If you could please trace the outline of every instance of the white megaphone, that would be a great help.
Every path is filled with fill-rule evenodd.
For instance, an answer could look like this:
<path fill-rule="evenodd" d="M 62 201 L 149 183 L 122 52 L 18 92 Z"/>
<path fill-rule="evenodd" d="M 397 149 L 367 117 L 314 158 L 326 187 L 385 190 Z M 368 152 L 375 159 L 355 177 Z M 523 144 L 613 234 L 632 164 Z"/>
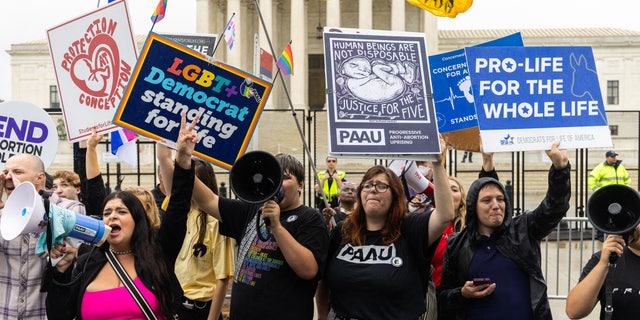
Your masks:
<path fill-rule="evenodd" d="M 73 238 L 92 244 L 101 245 L 106 239 L 112 229 L 101 221 L 91 217 L 74 212 L 52 204 L 49 207 L 50 216 L 46 216 L 43 199 L 30 182 L 23 182 L 16 187 L 7 200 L 0 219 L 0 232 L 4 240 L 12 240 L 23 234 L 43 232 L 47 230 L 47 224 L 52 222 L 52 239 L 68 237 Z"/>
<path fill-rule="evenodd" d="M 433 183 L 422 174 L 414 161 L 402 160 L 393 160 L 388 167 L 390 169 L 400 178 L 404 178 L 408 186 L 412 188 L 416 193 L 421 194 L 430 195 L 434 192 L 434 187 Z"/>

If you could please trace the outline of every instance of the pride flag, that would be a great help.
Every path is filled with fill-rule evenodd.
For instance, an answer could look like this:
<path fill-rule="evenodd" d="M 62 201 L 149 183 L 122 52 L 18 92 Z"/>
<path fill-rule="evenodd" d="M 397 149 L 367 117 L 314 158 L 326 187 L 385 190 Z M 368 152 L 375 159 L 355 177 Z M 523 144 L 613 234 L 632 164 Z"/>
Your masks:
<path fill-rule="evenodd" d="M 293 66 L 294 68 L 293 60 L 293 56 L 290 42 L 285 49 L 283 51 L 277 62 L 277 64 L 281 72 L 285 75 L 293 75 Z"/>
<path fill-rule="evenodd" d="M 120 128 L 118 130 L 111 132 L 110 138 L 111 142 L 111 153 L 117 156 L 121 160 L 127 163 L 135 168 L 137 165 L 137 158 L 136 135 L 134 132 Z"/>
<path fill-rule="evenodd" d="M 230 51 L 231 49 L 232 51 L 235 40 L 235 28 L 234 17 L 232 17 L 227 26 L 223 34 L 225 38 L 227 44 L 229 48 Z"/>
<path fill-rule="evenodd" d="M 167 4 L 168 0 L 159 0 L 159 1 L 153 14 L 151 17 L 151 21 L 154 23 L 161 21 L 164 18 Z"/>

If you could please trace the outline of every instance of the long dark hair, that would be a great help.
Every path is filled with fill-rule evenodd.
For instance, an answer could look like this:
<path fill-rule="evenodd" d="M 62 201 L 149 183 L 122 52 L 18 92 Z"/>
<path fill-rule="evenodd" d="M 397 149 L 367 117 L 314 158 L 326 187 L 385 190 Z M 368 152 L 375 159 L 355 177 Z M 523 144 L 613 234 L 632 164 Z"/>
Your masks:
<path fill-rule="evenodd" d="M 216 176 L 213 167 L 208 163 L 201 160 L 195 160 L 195 174 L 214 194 L 218 195 L 219 193 Z M 197 244 L 202 244 L 204 240 L 206 233 L 207 220 L 208 214 L 199 208 L 198 227 L 198 237 Z"/>
<path fill-rule="evenodd" d="M 152 230 L 143 206 L 137 196 L 130 192 L 124 191 L 118 191 L 108 195 L 104 201 L 103 208 L 111 200 L 116 199 L 120 199 L 128 209 L 132 216 L 135 224 L 131 240 L 131 248 L 134 253 L 134 260 L 137 270 L 143 271 L 151 276 L 151 283 L 143 283 L 158 297 L 161 313 L 167 316 L 171 314 L 171 307 L 173 303 L 173 298 L 171 286 L 171 280 L 166 264 L 158 262 L 165 261 L 160 244 L 156 241 L 155 234 Z"/>
<path fill-rule="evenodd" d="M 400 228 L 403 220 L 406 216 L 408 210 L 401 180 L 397 176 L 394 172 L 386 167 L 380 165 L 376 165 L 367 170 L 357 188 L 357 192 L 356 199 L 357 203 L 356 208 L 345 220 L 342 227 L 343 237 L 343 244 L 348 243 L 356 245 L 361 245 L 365 242 L 366 222 L 366 216 L 362 204 L 361 196 L 363 183 L 370 180 L 377 175 L 382 174 L 386 176 L 389 182 L 390 189 L 387 192 L 392 192 L 392 202 L 383 228 L 381 232 L 383 244 L 388 245 L 396 241 L 400 236 Z"/>

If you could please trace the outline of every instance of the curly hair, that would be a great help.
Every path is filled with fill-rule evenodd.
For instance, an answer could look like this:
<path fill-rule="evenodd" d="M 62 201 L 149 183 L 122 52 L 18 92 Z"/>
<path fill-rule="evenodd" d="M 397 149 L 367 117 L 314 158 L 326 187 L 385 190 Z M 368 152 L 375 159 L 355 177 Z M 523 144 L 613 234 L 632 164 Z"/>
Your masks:
<path fill-rule="evenodd" d="M 80 178 L 78 174 L 74 172 L 66 170 L 59 170 L 54 173 L 52 177 L 52 180 L 58 179 L 62 179 L 70 184 L 74 187 L 79 187 L 81 186 L 81 182 Z"/>
<path fill-rule="evenodd" d="M 408 212 L 402 182 L 394 172 L 385 166 L 377 165 L 367 170 L 357 188 L 356 204 L 356 208 L 345 220 L 342 227 L 343 237 L 343 244 L 361 245 L 365 243 L 366 223 L 366 214 L 362 204 L 361 194 L 364 182 L 368 181 L 381 174 L 385 175 L 388 180 L 390 189 L 387 192 L 392 192 L 392 202 L 386 218 L 385 224 L 381 232 L 383 244 L 388 245 L 398 240 L 400 236 L 400 228 L 402 223 Z"/>

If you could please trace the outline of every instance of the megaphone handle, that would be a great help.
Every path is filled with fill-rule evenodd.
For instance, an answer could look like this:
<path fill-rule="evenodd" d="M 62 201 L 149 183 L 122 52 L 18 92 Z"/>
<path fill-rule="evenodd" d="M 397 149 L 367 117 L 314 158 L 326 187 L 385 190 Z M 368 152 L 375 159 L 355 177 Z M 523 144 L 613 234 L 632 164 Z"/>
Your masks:
<path fill-rule="evenodd" d="M 264 218 L 260 219 L 262 214 L 262 210 L 260 208 L 257 212 L 257 216 L 255 220 L 256 222 L 256 231 L 260 240 L 265 242 L 271 238 L 273 237 L 269 228 L 271 224 L 270 219 L 266 218 Z M 260 227 L 260 223 L 261 219 L 263 221 L 266 227 L 267 227 L 265 231 L 266 235 L 263 235 Z"/>
<path fill-rule="evenodd" d="M 263 220 L 264 222 L 266 227 L 270 227 L 271 226 L 271 222 L 269 218 L 264 218 L 263 216 Z"/>
<path fill-rule="evenodd" d="M 609 265 L 614 266 L 615 266 L 619 257 L 617 253 L 613 253 L 612 251 L 609 256 Z"/>

